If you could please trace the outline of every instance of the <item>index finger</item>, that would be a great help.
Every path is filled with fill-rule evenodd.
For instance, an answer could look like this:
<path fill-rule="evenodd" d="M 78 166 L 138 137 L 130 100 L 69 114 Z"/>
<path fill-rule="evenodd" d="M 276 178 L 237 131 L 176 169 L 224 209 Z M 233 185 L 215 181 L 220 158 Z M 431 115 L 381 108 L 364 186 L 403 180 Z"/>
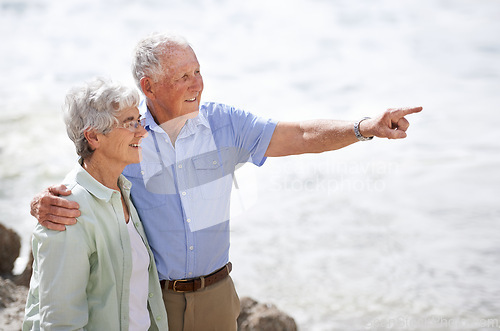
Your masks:
<path fill-rule="evenodd" d="M 51 201 L 52 206 L 60 207 L 64 209 L 79 209 L 79 205 L 77 202 L 65 199 L 64 198 L 54 197 Z"/>
<path fill-rule="evenodd" d="M 422 111 L 423 107 L 419 106 L 420 107 L 408 107 L 396 108 L 388 109 L 394 113 L 396 113 L 401 116 L 403 117 L 404 116 Z"/>
<path fill-rule="evenodd" d="M 77 202 L 66 199 L 58 196 L 50 195 L 46 195 L 41 198 L 40 204 L 42 209 L 57 207 L 59 207 L 63 209 L 68 209 L 70 210 L 79 209 L 79 205 Z"/>

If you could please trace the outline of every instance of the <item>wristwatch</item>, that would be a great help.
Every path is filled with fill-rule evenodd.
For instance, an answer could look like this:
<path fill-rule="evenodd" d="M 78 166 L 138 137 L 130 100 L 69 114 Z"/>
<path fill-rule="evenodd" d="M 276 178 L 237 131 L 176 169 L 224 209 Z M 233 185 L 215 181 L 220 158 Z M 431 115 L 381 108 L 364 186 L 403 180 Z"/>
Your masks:
<path fill-rule="evenodd" d="M 354 127 L 354 132 L 356 136 L 359 141 L 365 141 L 373 139 L 373 136 L 369 137 L 366 137 L 361 134 L 359 130 L 359 126 L 362 121 L 368 119 L 370 119 L 370 117 L 365 117 L 359 120 L 360 121 L 355 122 Z"/>

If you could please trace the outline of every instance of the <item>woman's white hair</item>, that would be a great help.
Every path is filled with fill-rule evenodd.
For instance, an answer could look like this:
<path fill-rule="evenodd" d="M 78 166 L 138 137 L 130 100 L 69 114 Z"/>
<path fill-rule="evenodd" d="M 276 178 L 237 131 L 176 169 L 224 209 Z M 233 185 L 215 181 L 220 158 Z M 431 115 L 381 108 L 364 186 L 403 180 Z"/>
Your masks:
<path fill-rule="evenodd" d="M 135 49 L 132 65 L 132 73 L 138 88 L 142 91 L 140 84 L 141 79 L 144 77 L 149 77 L 153 79 L 153 81 L 157 81 L 160 76 L 166 72 L 167 68 L 163 68 L 161 62 L 161 57 L 169 48 L 178 47 L 190 47 L 190 45 L 184 37 L 168 33 L 154 33 L 149 36 L 140 40 Z"/>
<path fill-rule="evenodd" d="M 100 133 L 105 134 L 109 133 L 118 122 L 117 117 L 121 110 L 138 106 L 140 99 L 139 93 L 135 89 L 127 87 L 107 79 L 101 78 L 96 78 L 82 86 L 73 88 L 66 94 L 65 104 L 63 109 L 64 119 L 68 136 L 75 144 L 77 154 L 84 159 L 92 155 L 93 151 L 91 147 L 84 136 L 84 132 L 88 130 L 95 130 Z"/>

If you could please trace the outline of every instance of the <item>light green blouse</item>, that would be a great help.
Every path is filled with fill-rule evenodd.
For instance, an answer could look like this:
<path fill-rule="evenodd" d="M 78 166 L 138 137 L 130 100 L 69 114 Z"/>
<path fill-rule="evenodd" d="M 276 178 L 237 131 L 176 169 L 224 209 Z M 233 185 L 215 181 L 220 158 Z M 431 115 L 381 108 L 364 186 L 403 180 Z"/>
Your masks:
<path fill-rule="evenodd" d="M 130 281 L 132 266 L 131 246 L 119 192 L 105 187 L 78 165 L 66 178 L 64 184 L 73 192 L 67 199 L 79 202 L 81 214 L 76 225 L 67 226 L 65 231 L 51 231 L 37 224 L 33 237 L 32 246 L 34 259 L 33 270 L 27 302 L 23 330 L 129 330 L 129 303 Z M 150 330 L 168 330 L 167 319 L 153 255 L 146 238 L 142 224 L 130 199 L 130 183 L 124 176 L 120 176 L 119 185 L 129 208 L 131 219 L 146 245 L 150 257 L 148 309 L 150 313 L 151 325 Z"/>

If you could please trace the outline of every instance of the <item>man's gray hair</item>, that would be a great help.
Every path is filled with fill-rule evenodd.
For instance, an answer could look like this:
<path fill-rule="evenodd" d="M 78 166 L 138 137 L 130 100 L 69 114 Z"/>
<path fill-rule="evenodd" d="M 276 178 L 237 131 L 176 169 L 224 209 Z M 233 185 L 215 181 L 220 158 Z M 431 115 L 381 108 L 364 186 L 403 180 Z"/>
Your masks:
<path fill-rule="evenodd" d="M 100 133 L 105 134 L 109 133 L 118 122 L 117 117 L 120 112 L 125 109 L 138 106 L 140 99 L 139 93 L 133 88 L 126 87 L 120 84 L 104 78 L 97 78 L 82 86 L 73 88 L 66 94 L 65 104 L 63 109 L 64 119 L 68 136 L 75 144 L 77 154 L 84 159 L 90 156 L 93 152 L 84 135 L 85 130 L 93 129 Z"/>
<path fill-rule="evenodd" d="M 135 49 L 132 67 L 132 73 L 139 90 L 143 91 L 139 83 L 143 77 L 149 77 L 153 79 L 153 81 L 158 81 L 158 79 L 161 75 L 166 73 L 167 68 L 163 68 L 161 62 L 161 57 L 169 48 L 176 47 L 190 47 L 190 45 L 184 37 L 178 35 L 167 33 L 154 33 L 140 40 Z"/>

